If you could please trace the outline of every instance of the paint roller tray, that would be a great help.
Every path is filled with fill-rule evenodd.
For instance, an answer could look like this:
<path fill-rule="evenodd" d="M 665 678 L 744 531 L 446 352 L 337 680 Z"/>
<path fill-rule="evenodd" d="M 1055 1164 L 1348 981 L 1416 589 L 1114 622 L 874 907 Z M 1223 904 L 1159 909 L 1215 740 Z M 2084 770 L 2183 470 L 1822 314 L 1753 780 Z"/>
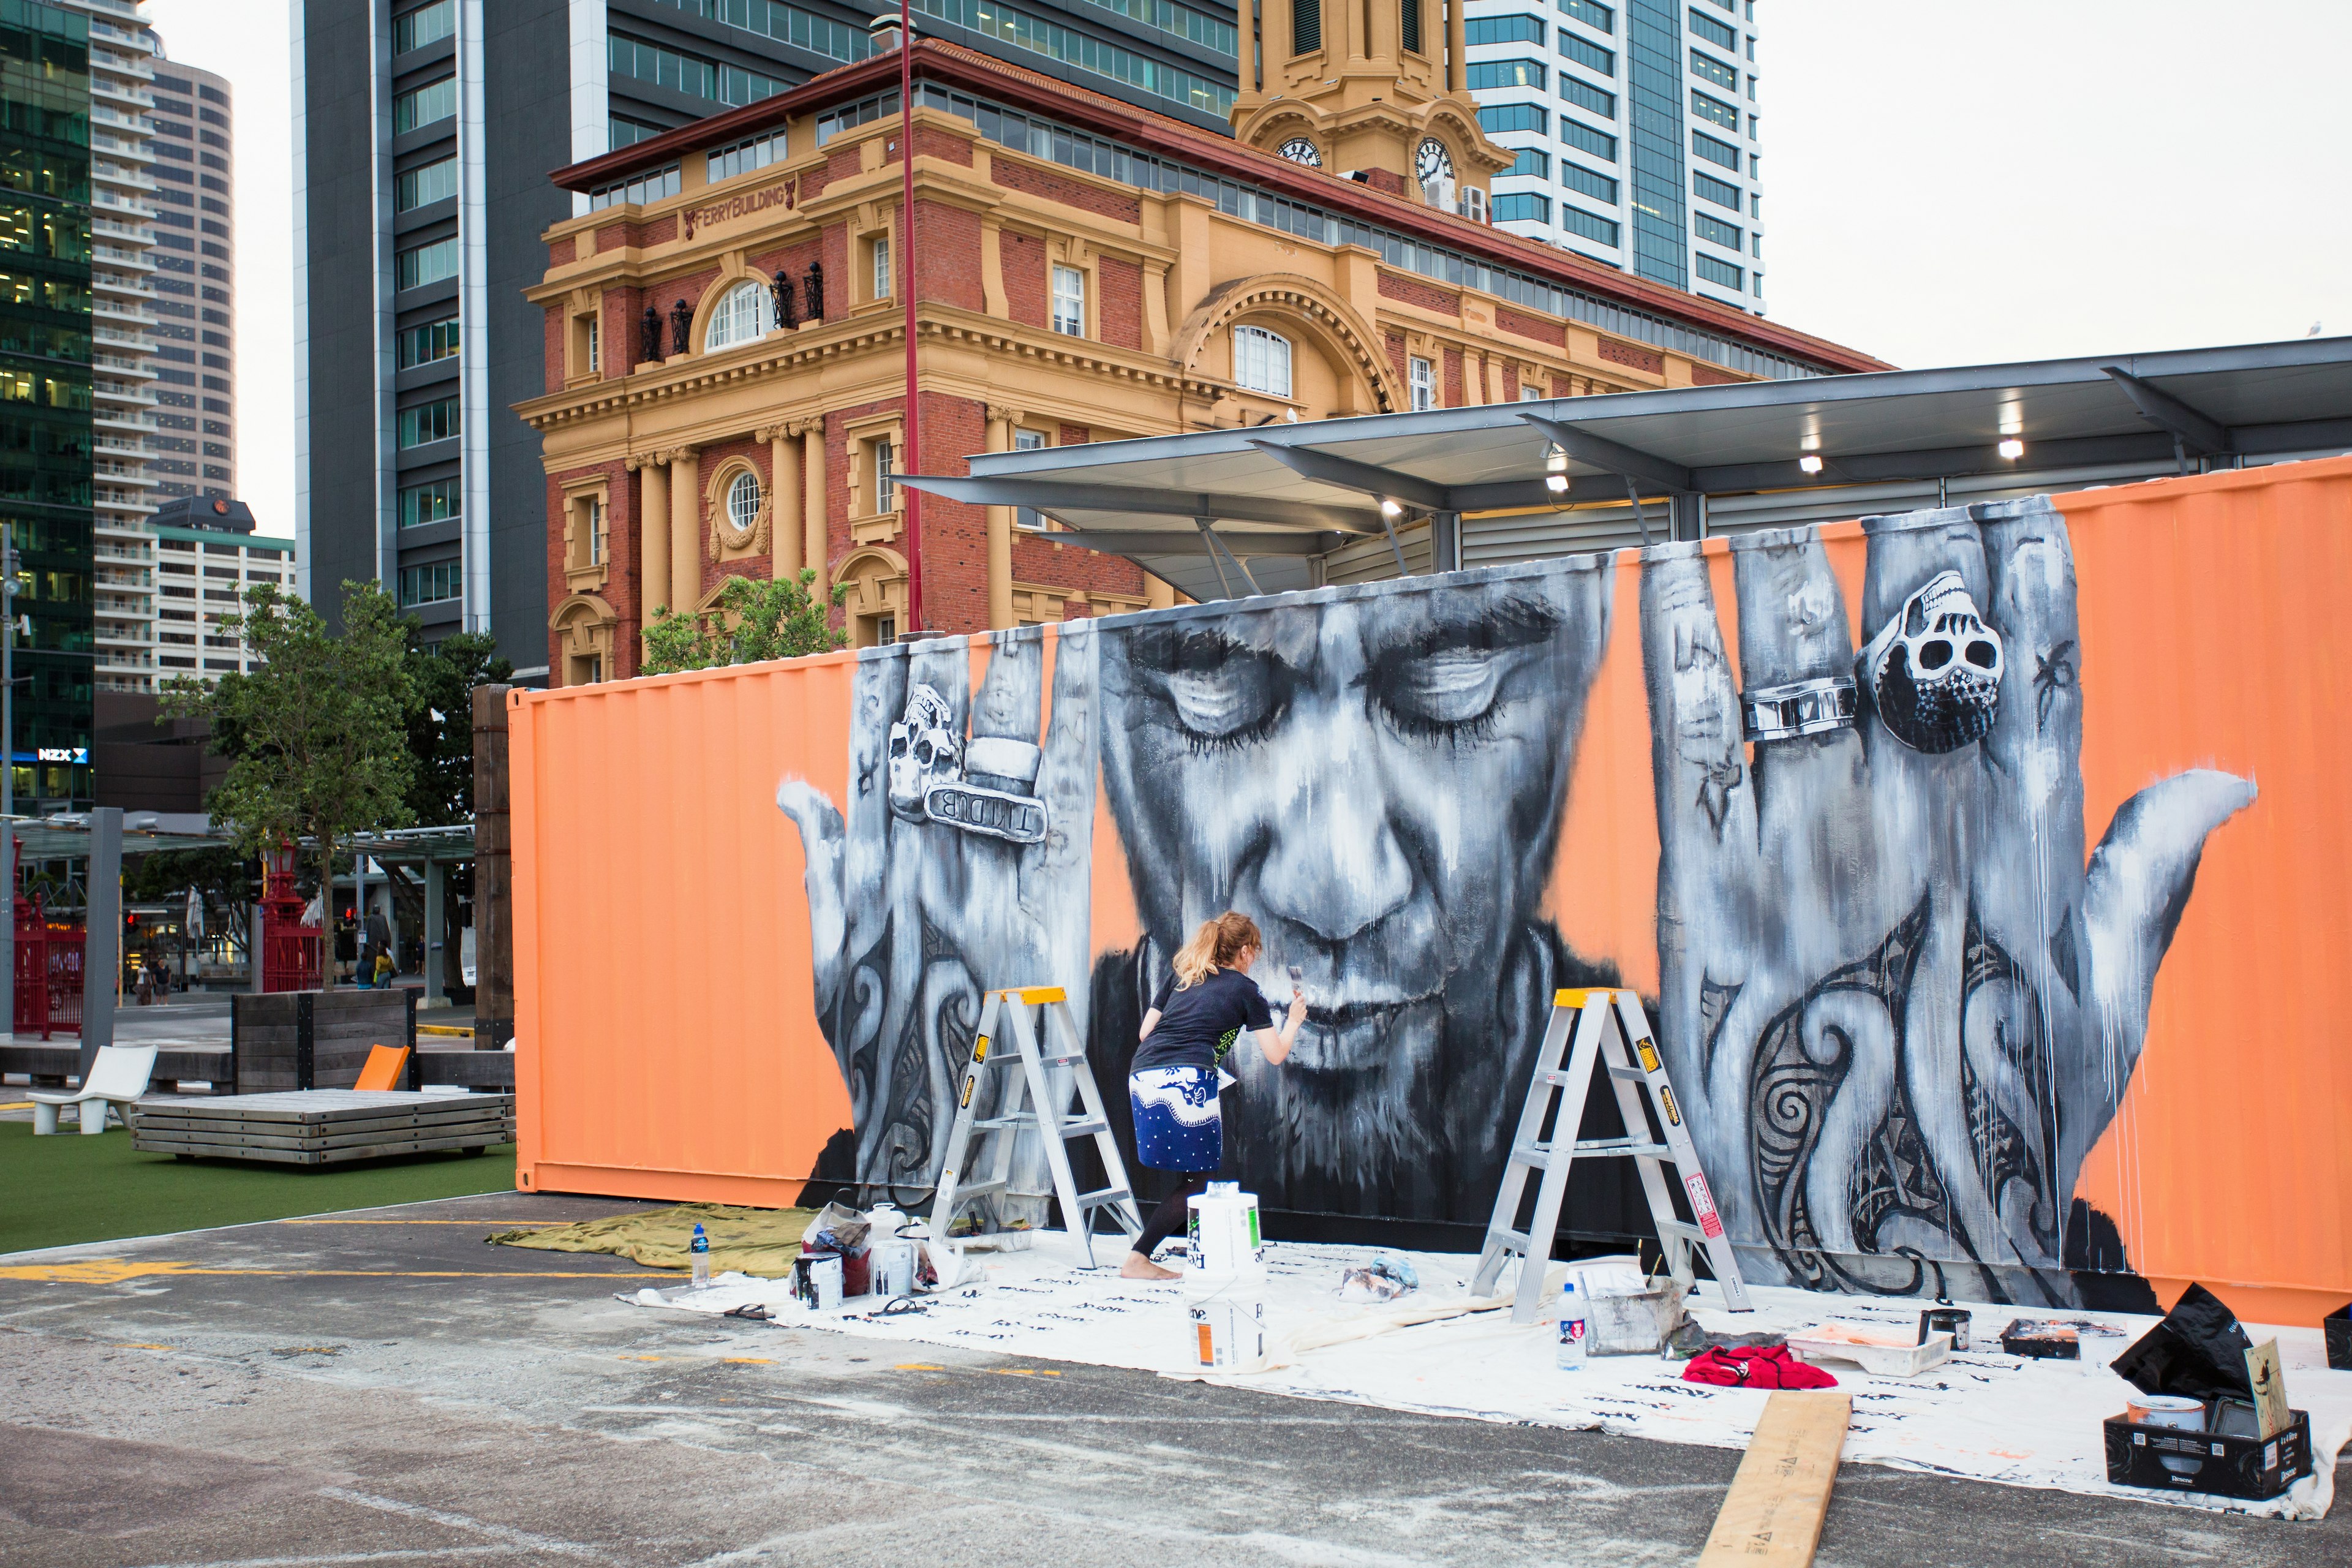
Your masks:
<path fill-rule="evenodd" d="M 1899 1337 L 1842 1325 L 1829 1324 L 1788 1334 L 1786 1342 L 1790 1351 L 1808 1363 L 1834 1360 L 1854 1363 L 1870 1374 L 1908 1378 L 1947 1361 L 1952 1346 L 1952 1336 L 1943 1331 L 1930 1335 L 1925 1342 L 1916 1343 Z"/>

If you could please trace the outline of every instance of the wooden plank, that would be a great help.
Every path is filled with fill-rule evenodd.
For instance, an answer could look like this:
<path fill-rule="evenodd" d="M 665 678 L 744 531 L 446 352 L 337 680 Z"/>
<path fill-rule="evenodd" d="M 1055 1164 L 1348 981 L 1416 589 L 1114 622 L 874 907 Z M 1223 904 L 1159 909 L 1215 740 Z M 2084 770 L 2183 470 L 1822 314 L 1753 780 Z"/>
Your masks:
<path fill-rule="evenodd" d="M 352 1125 L 336 1124 L 324 1128 L 283 1122 L 205 1121 L 138 1115 L 139 1130 L 161 1136 L 273 1140 L 289 1146 L 298 1143 L 324 1144 L 426 1134 L 436 1135 L 512 1125 L 512 1116 L 390 1120 Z"/>
<path fill-rule="evenodd" d="M 1805 1568 L 1813 1562 L 1851 1412 L 1851 1396 L 1824 1391 L 1779 1391 L 1769 1396 L 1699 1561 L 1699 1568 L 1732 1568 L 1733 1564 Z"/>
<path fill-rule="evenodd" d="M 379 1152 L 430 1142 L 438 1145 L 511 1142 L 514 1129 L 509 1121 L 491 1121 L 444 1127 L 386 1129 L 326 1138 L 254 1133 L 230 1129 L 205 1130 L 140 1129 L 134 1136 L 134 1148 L 143 1147 L 142 1140 L 171 1143 L 174 1148 L 205 1146 L 226 1153 L 247 1149 L 303 1151 L 316 1152 L 348 1150 Z"/>
<path fill-rule="evenodd" d="M 416 1139 L 405 1143 L 339 1150 L 296 1150 L 237 1148 L 169 1139 L 144 1140 L 134 1135 L 134 1152 L 310 1165 L 391 1157 L 414 1153 L 489 1149 L 514 1142 L 510 1134 L 491 1137 L 473 1136 Z"/>
<path fill-rule="evenodd" d="M 184 1126 L 193 1129 L 214 1127 L 244 1127 L 282 1134 L 316 1134 L 377 1130 L 387 1127 L 434 1125 L 510 1118 L 514 1112 L 498 1096 L 448 1096 L 458 1102 L 457 1107 L 426 1111 L 391 1108 L 372 1114 L 323 1118 L 291 1118 L 281 1116 L 205 1115 L 182 1104 L 142 1104 L 138 1110 L 142 1119 L 160 1126 Z"/>

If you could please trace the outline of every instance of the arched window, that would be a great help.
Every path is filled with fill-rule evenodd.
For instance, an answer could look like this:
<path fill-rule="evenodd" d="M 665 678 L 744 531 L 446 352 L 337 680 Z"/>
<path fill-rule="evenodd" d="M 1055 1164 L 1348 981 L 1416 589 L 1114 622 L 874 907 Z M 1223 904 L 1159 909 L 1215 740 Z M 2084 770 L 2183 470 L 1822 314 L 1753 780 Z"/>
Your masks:
<path fill-rule="evenodd" d="M 720 300 L 710 317 L 705 338 L 705 351 L 717 350 L 762 338 L 772 325 L 772 309 L 767 289 L 760 282 L 747 281 L 736 285 Z"/>
<path fill-rule="evenodd" d="M 753 528 L 761 510 L 762 496 L 761 482 L 755 473 L 747 470 L 736 476 L 730 485 L 727 499 L 730 521 L 733 529 L 739 532 L 747 532 Z"/>
<path fill-rule="evenodd" d="M 1234 379 L 1244 389 L 1286 398 L 1292 396 L 1292 346 L 1289 341 L 1264 328 L 1245 325 L 1233 328 Z"/>

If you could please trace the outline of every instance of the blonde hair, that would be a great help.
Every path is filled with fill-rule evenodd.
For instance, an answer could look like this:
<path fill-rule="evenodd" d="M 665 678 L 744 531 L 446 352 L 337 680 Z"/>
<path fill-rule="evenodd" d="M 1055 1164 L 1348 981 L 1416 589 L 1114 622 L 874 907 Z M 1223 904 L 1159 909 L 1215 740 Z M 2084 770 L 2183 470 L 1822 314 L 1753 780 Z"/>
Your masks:
<path fill-rule="evenodd" d="M 1230 964 L 1244 950 L 1264 947 L 1260 931 L 1253 920 L 1238 911 L 1229 910 L 1203 923 L 1171 960 L 1180 989 L 1188 988 L 1221 968 Z"/>

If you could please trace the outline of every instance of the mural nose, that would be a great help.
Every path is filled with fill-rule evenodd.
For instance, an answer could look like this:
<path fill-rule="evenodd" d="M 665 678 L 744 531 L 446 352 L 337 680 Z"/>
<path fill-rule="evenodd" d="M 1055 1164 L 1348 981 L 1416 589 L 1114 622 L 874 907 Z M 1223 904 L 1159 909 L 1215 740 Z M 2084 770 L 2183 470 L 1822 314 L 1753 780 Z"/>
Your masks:
<path fill-rule="evenodd" d="M 1279 828 L 1260 874 L 1260 889 L 1267 914 L 1302 929 L 1328 944 L 1341 942 L 1364 932 L 1403 906 L 1412 893 L 1412 879 L 1409 864 L 1378 798 L 1343 784 L 1321 806 Z"/>

